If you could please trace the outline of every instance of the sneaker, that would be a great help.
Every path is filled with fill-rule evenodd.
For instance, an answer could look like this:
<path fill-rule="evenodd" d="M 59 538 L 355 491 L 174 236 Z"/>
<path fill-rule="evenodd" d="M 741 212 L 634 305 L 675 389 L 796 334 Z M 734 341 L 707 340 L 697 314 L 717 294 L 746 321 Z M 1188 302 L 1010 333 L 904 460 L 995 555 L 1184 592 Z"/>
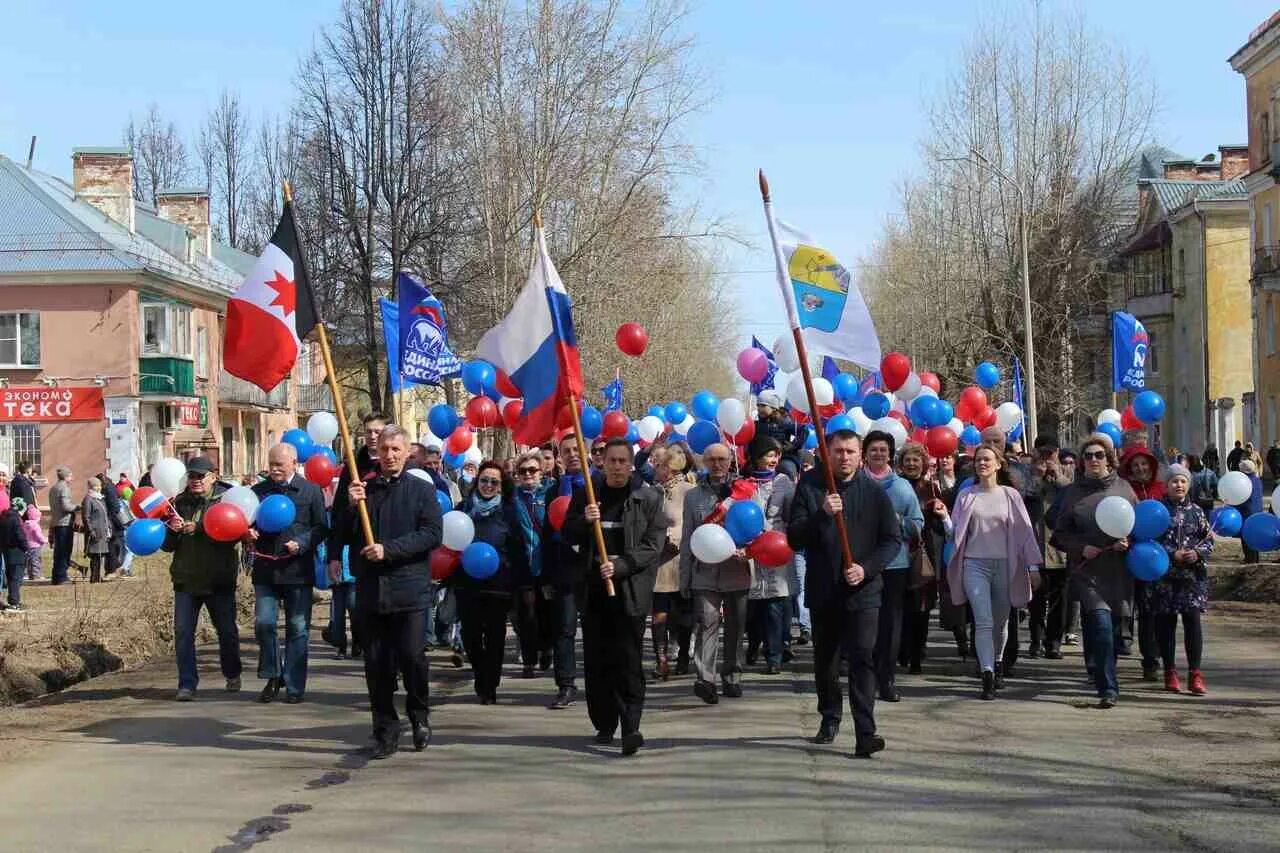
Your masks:
<path fill-rule="evenodd" d="M 195 696 L 195 692 L 193 689 L 183 688 L 179 688 L 176 693 L 175 700 L 179 702 L 189 702 L 194 700 Z"/>
<path fill-rule="evenodd" d="M 789 663 L 793 661 L 795 657 L 794 652 L 788 647 L 783 649 L 781 657 L 783 663 Z"/>
<path fill-rule="evenodd" d="M 1079 638 L 1077 634 L 1071 633 L 1067 633 L 1063 640 L 1063 645 L 1074 646 L 1079 645 Z"/>
<path fill-rule="evenodd" d="M 226 692 L 234 693 L 240 691 L 242 686 L 242 682 L 240 677 L 226 679 L 225 688 Z"/>
<path fill-rule="evenodd" d="M 1060 660 L 1064 658 L 1062 652 L 1056 649 L 1045 649 L 1043 657 L 1048 660 Z"/>
<path fill-rule="evenodd" d="M 560 688 L 555 699 L 549 706 L 550 709 L 565 709 L 575 704 L 578 692 L 576 686 L 566 686 Z"/>
<path fill-rule="evenodd" d="M 811 640 L 811 634 L 808 628 L 802 628 L 799 637 L 796 641 L 797 645 L 807 645 Z"/>
<path fill-rule="evenodd" d="M 1189 692 L 1195 695 L 1206 695 L 1208 691 L 1204 678 L 1200 670 L 1195 669 L 1189 671 Z"/>
<path fill-rule="evenodd" d="M 743 690 L 740 683 L 725 683 L 722 687 L 722 694 L 728 698 L 741 698 L 743 694 Z"/>
<path fill-rule="evenodd" d="M 781 670 L 780 664 L 772 663 L 768 663 L 766 670 L 766 674 L 771 675 L 775 675 L 780 674 Z"/>
<path fill-rule="evenodd" d="M 1159 680 L 1159 668 L 1156 663 L 1144 663 L 1142 668 L 1143 670 L 1143 681 L 1155 682 Z"/>
<path fill-rule="evenodd" d="M 464 665 L 464 660 L 462 652 L 459 650 L 454 650 L 450 658 L 451 665 L 456 668 L 462 668 Z"/>
<path fill-rule="evenodd" d="M 1176 669 L 1171 668 L 1164 670 L 1164 690 L 1177 693 L 1181 691 L 1181 682 Z"/>
<path fill-rule="evenodd" d="M 1108 693 L 1101 697 L 1098 707 L 1101 709 L 1110 709 L 1115 707 L 1118 701 L 1118 697 L 1114 694 Z"/>
<path fill-rule="evenodd" d="M 27 608 L 19 604 L 9 604 L 7 608 L 8 612 L 15 614 L 21 614 L 27 612 Z"/>

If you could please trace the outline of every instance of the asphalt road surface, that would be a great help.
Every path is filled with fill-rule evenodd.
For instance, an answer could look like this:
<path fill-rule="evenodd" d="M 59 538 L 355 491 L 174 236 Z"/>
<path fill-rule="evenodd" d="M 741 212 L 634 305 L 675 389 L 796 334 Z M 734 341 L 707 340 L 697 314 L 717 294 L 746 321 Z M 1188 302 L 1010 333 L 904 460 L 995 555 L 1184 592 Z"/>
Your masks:
<path fill-rule="evenodd" d="M 708 707 L 692 695 L 689 677 L 651 686 L 643 726 L 648 744 L 634 759 L 593 743 L 583 704 L 559 712 L 545 708 L 554 690 L 548 675 L 524 681 L 510 664 L 495 707 L 476 705 L 466 673 L 433 663 L 434 742 L 423 754 L 405 751 L 384 762 L 368 762 L 362 753 L 370 725 L 359 662 L 339 661 L 319 641 L 312 645 L 312 676 L 304 705 L 257 704 L 254 649 L 247 643 L 245 691 L 223 694 L 212 649 L 201 650 L 203 688 L 195 704 L 175 704 L 171 663 L 100 678 L 40 702 L 0 713 L 0 848 L 7 850 L 517 850 L 790 850 L 940 848 L 1274 850 L 1280 848 L 1280 710 L 1276 631 L 1213 615 L 1207 627 L 1209 696 L 1172 695 L 1139 680 L 1137 660 L 1122 660 L 1122 697 L 1116 710 L 1097 710 L 1076 654 L 1061 661 L 1027 661 L 997 702 L 979 702 L 975 680 L 937 632 L 924 676 L 901 676 L 903 703 L 876 706 L 888 749 L 873 759 L 853 759 L 849 730 L 831 747 L 809 743 L 818 723 L 806 654 L 784 675 L 748 674 L 743 698 Z"/>

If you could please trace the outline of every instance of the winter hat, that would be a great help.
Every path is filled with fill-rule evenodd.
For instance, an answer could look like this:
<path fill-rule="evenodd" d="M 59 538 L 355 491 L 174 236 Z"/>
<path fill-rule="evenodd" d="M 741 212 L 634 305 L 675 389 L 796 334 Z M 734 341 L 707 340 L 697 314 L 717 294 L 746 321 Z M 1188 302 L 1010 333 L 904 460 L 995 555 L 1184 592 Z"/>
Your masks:
<path fill-rule="evenodd" d="M 785 403 L 781 394 L 775 390 L 768 389 L 761 392 L 757 398 L 757 404 L 767 406 L 776 409 L 781 409 L 785 407 Z"/>
<path fill-rule="evenodd" d="M 1164 480 L 1166 484 L 1170 483 L 1174 478 L 1180 477 L 1190 481 L 1191 477 L 1189 470 L 1185 466 L 1176 463 L 1168 466 L 1165 475 Z"/>
<path fill-rule="evenodd" d="M 14 497 L 11 502 L 11 508 L 20 515 L 25 513 L 27 506 L 25 499 L 21 497 Z"/>

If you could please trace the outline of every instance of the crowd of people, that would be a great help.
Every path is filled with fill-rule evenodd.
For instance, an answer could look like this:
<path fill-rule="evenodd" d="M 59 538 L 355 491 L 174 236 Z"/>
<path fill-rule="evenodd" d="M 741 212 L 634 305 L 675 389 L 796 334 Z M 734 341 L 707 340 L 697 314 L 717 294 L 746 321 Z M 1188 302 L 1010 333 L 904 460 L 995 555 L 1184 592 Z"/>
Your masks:
<path fill-rule="evenodd" d="M 373 755 L 385 758 L 399 749 L 400 726 L 393 695 L 402 685 L 413 746 L 423 750 L 430 740 L 427 651 L 444 648 L 453 667 L 470 666 L 476 700 L 485 705 L 499 702 L 509 623 L 524 678 L 552 669 L 556 688 L 548 707 L 563 710 L 578 702 L 577 633 L 588 716 L 600 745 L 620 739 L 624 756 L 638 751 L 646 683 L 693 673 L 691 691 L 709 706 L 749 691 L 745 673 L 778 674 L 793 659 L 795 646 L 812 642 L 820 725 L 814 741 L 831 744 L 840 731 L 847 676 L 856 755 L 869 756 L 885 747 L 875 721 L 875 701 L 902 702 L 898 676 L 922 672 L 934 612 L 964 661 L 973 656 L 978 698 L 996 700 L 1021 655 L 1057 659 L 1083 636 L 1083 660 L 1102 709 L 1118 702 L 1117 658 L 1129 655 L 1136 636 L 1143 677 L 1182 691 L 1174 637 L 1181 617 L 1189 692 L 1204 694 L 1202 614 L 1208 603 L 1207 559 L 1215 545 L 1204 509 L 1203 462 L 1163 464 L 1139 441 L 1117 450 L 1106 435 L 1094 434 L 1075 452 L 1042 435 L 1025 454 L 994 427 L 966 454 L 936 460 L 918 443 L 898 447 L 889 433 L 837 431 L 828 436 L 829 474 L 803 448 L 802 435 L 773 397 L 762 395 L 756 436 L 745 449 L 715 443 L 695 454 L 686 442 L 660 440 L 639 452 L 624 439 L 594 440 L 584 461 L 576 437 L 447 472 L 439 448 L 417 442 L 380 414 L 367 415 L 356 467 L 324 490 L 303 478 L 292 446 L 273 447 L 267 479 L 252 487 L 259 495 L 284 494 L 297 508 L 294 523 L 278 534 L 249 533 L 241 544 L 215 542 L 198 521 L 220 494 L 208 459 L 194 457 L 164 547 L 172 553 L 180 701 L 192 700 L 198 683 L 193 632 L 202 606 L 217 629 L 226 689 L 242 687 L 234 592 L 244 559 L 254 586 L 262 702 L 304 702 L 313 586 L 331 586 L 331 616 L 323 635 L 339 657 L 363 658 L 373 720 Z M 1158 582 L 1135 583 L 1124 562 L 1128 540 L 1109 537 L 1094 519 L 1097 504 L 1108 497 L 1163 500 L 1173 523 L 1160 540 L 1172 568 Z M 784 533 L 794 556 L 783 566 L 765 567 L 741 549 L 718 564 L 699 561 L 690 540 L 699 525 L 718 522 L 739 499 L 759 504 L 767 529 Z M 452 506 L 498 555 L 497 570 L 484 577 L 442 568 L 443 512 Z M 558 497 L 570 498 L 562 521 L 552 511 Z M 645 628 L 652 643 L 652 666 L 645 664 Z M 286 617 L 283 646 L 277 635 L 280 608 Z"/>

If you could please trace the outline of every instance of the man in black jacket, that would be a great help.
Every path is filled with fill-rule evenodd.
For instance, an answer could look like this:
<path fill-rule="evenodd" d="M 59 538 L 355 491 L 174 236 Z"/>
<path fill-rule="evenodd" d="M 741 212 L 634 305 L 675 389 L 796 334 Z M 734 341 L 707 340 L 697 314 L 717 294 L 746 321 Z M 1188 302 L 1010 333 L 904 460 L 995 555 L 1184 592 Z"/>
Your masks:
<path fill-rule="evenodd" d="M 549 707 L 553 709 L 563 709 L 575 704 L 578 693 L 576 682 L 576 640 L 580 600 L 575 597 L 575 585 L 581 560 L 578 548 L 566 540 L 562 533 L 554 533 L 540 580 L 544 586 L 543 594 L 551 615 L 551 639 L 557 695 Z M 565 470 L 554 482 L 546 497 L 547 505 L 560 496 L 572 496 L 584 488 L 585 478 L 575 435 L 571 434 L 560 439 L 559 454 Z"/>
<path fill-rule="evenodd" d="M 621 724 L 623 756 L 633 755 L 645 742 L 639 728 L 645 692 L 642 664 L 644 623 L 651 609 L 658 562 L 666 540 L 667 519 L 662 491 L 632 480 L 633 448 L 624 438 L 609 439 L 604 452 L 604 473 L 595 504 L 587 505 L 585 489 L 575 489 L 563 527 L 565 542 L 577 545 L 582 556 L 579 566 L 578 600 L 582 615 L 585 686 L 589 717 L 597 731 L 596 744 L 611 744 L 615 731 Z M 597 520 L 602 524 L 607 554 L 598 558 L 593 526 Z M 616 594 L 610 598 L 605 587 L 608 580 L 612 580 Z"/>
<path fill-rule="evenodd" d="M 840 429 L 826 441 L 838 492 L 828 494 L 821 470 L 810 471 L 801 478 L 794 501 L 787 535 L 792 548 L 806 551 L 805 597 L 810 610 L 813 627 L 815 679 L 822 722 L 814 742 L 831 744 L 840 729 L 843 697 L 838 679 L 841 647 L 849 657 L 849 693 L 855 728 L 855 755 L 866 757 L 884 748 L 884 739 L 876 734 L 874 705 L 877 683 L 873 663 L 884 569 L 901 547 L 901 528 L 889 497 L 877 483 L 861 472 L 861 442 L 854 432 Z M 854 565 L 846 566 L 834 517 L 841 513 Z"/>
<path fill-rule="evenodd" d="M 251 487 L 261 500 L 282 493 L 295 505 L 295 518 L 287 528 L 277 533 L 264 533 L 252 527 L 245 536 L 253 547 L 252 577 L 255 594 L 255 633 L 259 646 L 258 677 L 268 679 L 258 699 L 266 704 L 274 700 L 282 685 L 286 691 L 286 703 L 301 703 L 305 691 L 309 626 L 312 606 L 312 590 L 315 580 L 315 549 L 327 533 L 323 492 L 297 472 L 297 452 L 291 444 L 281 443 L 271 448 L 268 455 L 268 479 Z M 286 618 L 285 653 L 281 660 L 277 630 L 279 603 L 283 598 Z"/>
<path fill-rule="evenodd" d="M 365 673 L 373 720 L 373 759 L 384 759 L 399 750 L 400 728 L 394 702 L 397 663 L 406 690 L 406 712 L 412 728 L 414 748 L 419 751 L 427 747 L 431 734 L 428 716 L 428 662 L 425 651 L 427 602 L 430 585 L 430 554 L 442 541 L 442 514 L 432 483 L 404 474 L 410 443 L 404 429 L 388 424 L 381 432 L 377 445 L 379 475 L 367 483 L 354 481 L 348 491 L 352 501 L 366 500 L 376 544 L 352 548 L 350 564 L 356 578 L 357 604 L 365 635 Z M 364 543 L 357 515 L 351 513 L 346 536 L 353 542 Z"/>

